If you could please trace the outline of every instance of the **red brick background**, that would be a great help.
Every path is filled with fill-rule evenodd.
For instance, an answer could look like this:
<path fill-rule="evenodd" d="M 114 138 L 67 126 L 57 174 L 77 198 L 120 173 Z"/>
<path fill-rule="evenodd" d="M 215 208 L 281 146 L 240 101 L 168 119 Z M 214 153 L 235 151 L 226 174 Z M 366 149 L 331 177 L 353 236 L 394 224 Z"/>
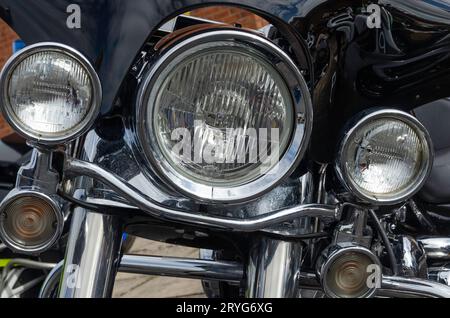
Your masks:
<path fill-rule="evenodd" d="M 0 19 L 0 69 L 11 55 L 12 53 L 12 44 L 14 40 L 18 39 L 18 37 L 9 27 L 9 26 Z M 12 133 L 12 129 L 8 126 L 0 115 L 0 139 Z"/>
<path fill-rule="evenodd" d="M 261 28 L 267 24 L 265 20 L 249 12 L 237 8 L 220 6 L 214 6 L 195 10 L 189 13 L 190 15 L 231 24 L 239 24 L 247 28 L 257 29 Z M 18 39 L 18 37 L 0 18 L 0 69 L 12 54 L 12 44 L 14 40 Z M 12 133 L 11 129 L 4 121 L 0 114 L 0 139 Z"/>

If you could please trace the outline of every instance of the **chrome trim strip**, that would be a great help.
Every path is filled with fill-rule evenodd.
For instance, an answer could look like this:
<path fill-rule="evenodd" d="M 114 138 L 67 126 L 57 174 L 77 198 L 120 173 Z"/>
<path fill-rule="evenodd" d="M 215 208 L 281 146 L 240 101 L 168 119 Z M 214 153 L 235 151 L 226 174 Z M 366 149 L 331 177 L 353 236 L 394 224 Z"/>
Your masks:
<path fill-rule="evenodd" d="M 422 244 L 425 250 L 428 259 L 447 261 L 450 260 L 450 237 L 421 237 L 416 240 Z"/>
<path fill-rule="evenodd" d="M 341 211 L 340 206 L 317 204 L 312 204 L 302 205 L 280 210 L 263 215 L 245 219 L 227 218 L 204 215 L 198 214 L 183 210 L 169 208 L 144 195 L 138 190 L 113 174 L 92 163 L 72 158 L 66 158 L 64 170 L 67 177 L 75 177 L 84 176 L 92 178 L 103 183 L 108 186 L 118 194 L 143 211 L 156 218 L 207 226 L 245 232 L 251 232 L 258 231 L 283 222 L 303 217 L 315 217 L 336 220 L 340 218 Z"/>
<path fill-rule="evenodd" d="M 395 277 L 383 276 L 381 289 L 376 292 L 378 296 L 405 298 L 406 297 L 414 297 L 437 298 L 450 298 L 450 287 L 440 283 L 432 281 L 420 279 L 400 277 Z"/>
<path fill-rule="evenodd" d="M 102 88 L 100 80 L 94 68 L 90 62 L 83 54 L 71 47 L 60 43 L 52 42 L 43 42 L 28 46 L 13 55 L 7 62 L 0 75 L 0 109 L 4 114 L 7 121 L 13 128 L 17 132 L 25 138 L 39 144 L 49 145 L 62 144 L 74 139 L 86 132 L 92 125 L 96 119 L 100 110 L 102 98 Z M 9 100 L 7 91 L 11 73 L 23 60 L 32 55 L 44 51 L 58 52 L 66 55 L 75 60 L 82 65 L 89 75 L 91 81 L 93 93 L 91 108 L 82 121 L 69 131 L 61 133 L 59 136 L 51 137 L 48 136 L 44 137 L 37 135 L 19 126 L 15 120 L 13 120 L 14 115 L 10 108 Z"/>
<path fill-rule="evenodd" d="M 120 263 L 119 272 L 136 274 L 153 275 L 175 277 L 183 278 L 200 279 L 223 281 L 234 283 L 240 283 L 244 276 L 243 265 L 235 262 L 217 261 L 193 259 L 169 257 L 150 256 L 130 255 L 124 255 Z"/>

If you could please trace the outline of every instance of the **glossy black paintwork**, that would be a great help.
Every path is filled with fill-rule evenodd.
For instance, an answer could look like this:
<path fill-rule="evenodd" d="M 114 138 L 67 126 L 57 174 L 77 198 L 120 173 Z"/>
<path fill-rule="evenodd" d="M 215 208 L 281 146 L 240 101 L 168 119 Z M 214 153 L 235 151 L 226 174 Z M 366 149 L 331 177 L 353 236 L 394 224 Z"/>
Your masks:
<path fill-rule="evenodd" d="M 293 19 L 290 24 L 307 39 L 315 67 L 316 80 L 313 92 L 315 127 L 311 144 L 313 156 L 317 161 L 328 162 L 332 159 L 338 141 L 339 131 L 349 118 L 365 108 L 374 107 L 393 107 L 408 110 L 431 101 L 449 96 L 450 64 L 450 5 L 443 1 L 386 0 L 378 1 L 382 9 L 381 29 L 368 29 L 367 24 L 367 13 L 363 12 L 365 7 L 357 4 L 357 1 L 327 1 L 311 10 L 308 14 Z"/>

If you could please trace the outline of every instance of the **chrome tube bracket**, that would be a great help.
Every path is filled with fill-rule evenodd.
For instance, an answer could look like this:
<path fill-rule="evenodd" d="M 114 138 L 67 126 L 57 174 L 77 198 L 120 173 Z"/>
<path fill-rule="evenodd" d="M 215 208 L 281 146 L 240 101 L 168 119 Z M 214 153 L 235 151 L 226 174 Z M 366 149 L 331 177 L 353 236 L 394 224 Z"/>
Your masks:
<path fill-rule="evenodd" d="M 17 175 L 16 188 L 33 188 L 37 189 L 41 192 L 52 195 L 56 194 L 60 178 L 59 173 L 52 168 L 52 159 L 53 153 L 51 150 L 38 148 L 34 148 L 30 162 L 21 167 Z"/>
<path fill-rule="evenodd" d="M 119 270 L 121 272 L 136 274 L 155 275 L 184 278 L 213 280 L 220 281 L 224 281 L 232 283 L 240 283 L 244 278 L 244 274 L 243 265 L 235 262 L 217 261 L 194 259 L 190 259 L 171 257 L 148 256 L 132 255 L 124 255 L 121 260 Z"/>
<path fill-rule="evenodd" d="M 184 210 L 166 207 L 145 195 L 140 191 L 117 176 L 95 164 L 84 161 L 78 159 L 66 158 L 64 170 L 66 178 L 82 176 L 89 177 L 104 184 L 109 187 L 131 204 L 150 215 L 156 218 L 178 222 L 205 226 L 243 232 L 254 232 L 262 230 L 281 223 L 303 217 L 316 217 L 328 222 L 339 220 L 341 216 L 341 206 L 337 205 L 313 204 L 308 204 L 296 206 L 284 209 L 258 216 L 244 219 L 219 217 L 196 213 Z"/>

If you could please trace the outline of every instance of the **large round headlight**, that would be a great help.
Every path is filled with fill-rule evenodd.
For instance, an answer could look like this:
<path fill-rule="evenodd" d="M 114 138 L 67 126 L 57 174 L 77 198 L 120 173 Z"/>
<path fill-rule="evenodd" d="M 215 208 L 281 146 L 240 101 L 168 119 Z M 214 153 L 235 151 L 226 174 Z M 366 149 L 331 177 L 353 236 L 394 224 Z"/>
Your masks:
<path fill-rule="evenodd" d="M 172 44 L 164 50 L 159 59 L 151 69 L 141 90 L 137 118 L 139 139 L 145 153 L 159 173 L 181 191 L 198 199 L 212 201 L 239 201 L 252 198 L 273 187 L 296 166 L 304 151 L 310 133 L 312 111 L 309 93 L 304 78 L 288 56 L 267 40 L 248 32 L 227 29 L 202 32 Z"/>
<path fill-rule="evenodd" d="M 409 114 L 395 110 L 383 110 L 369 114 L 359 121 L 347 134 L 342 143 L 337 166 L 339 175 L 350 191 L 364 201 L 379 204 L 393 204 L 401 202 L 415 194 L 423 184 L 428 176 L 432 165 L 433 155 L 431 140 L 428 133 L 419 121 Z"/>
<path fill-rule="evenodd" d="M 64 142 L 74 138 L 83 132 L 97 115 L 101 100 L 101 91 L 100 82 L 91 64 L 78 52 L 64 45 L 49 43 L 41 43 L 26 48 L 10 59 L 3 70 L 1 77 L 2 92 L 1 97 L 2 110 L 6 119 L 13 128 L 27 139 L 40 143 L 53 144 Z"/>

